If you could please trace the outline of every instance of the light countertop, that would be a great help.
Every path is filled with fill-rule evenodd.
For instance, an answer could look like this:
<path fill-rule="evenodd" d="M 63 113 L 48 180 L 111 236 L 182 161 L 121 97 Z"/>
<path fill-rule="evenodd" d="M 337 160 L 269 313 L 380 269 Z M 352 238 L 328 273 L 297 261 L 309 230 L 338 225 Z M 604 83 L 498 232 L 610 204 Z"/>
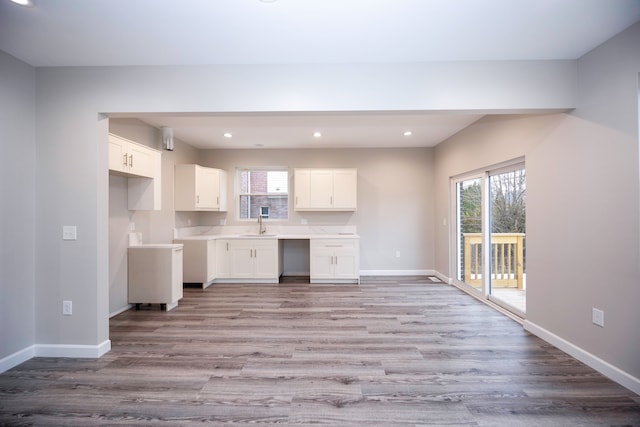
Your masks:
<path fill-rule="evenodd" d="M 324 234 L 273 234 L 267 233 L 263 235 L 253 234 L 231 234 L 227 235 L 223 234 L 209 235 L 205 234 L 201 235 L 187 236 L 174 239 L 174 242 L 177 242 L 191 240 L 207 240 L 230 239 L 267 239 L 290 240 L 324 239 L 359 239 L 359 235 L 348 233 Z"/>

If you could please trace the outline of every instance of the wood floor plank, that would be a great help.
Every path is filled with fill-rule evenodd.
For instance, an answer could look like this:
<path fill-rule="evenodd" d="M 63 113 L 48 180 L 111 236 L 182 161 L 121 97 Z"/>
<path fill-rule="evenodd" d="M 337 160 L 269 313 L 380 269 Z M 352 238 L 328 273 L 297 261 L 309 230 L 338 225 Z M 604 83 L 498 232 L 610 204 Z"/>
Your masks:
<path fill-rule="evenodd" d="M 205 289 L 186 288 L 178 308 L 166 313 L 154 305 L 128 311 L 110 319 L 111 352 L 99 359 L 34 358 L 0 375 L 0 426 L 88 426 L 92 425 L 135 426 L 243 425 L 316 426 L 367 426 L 408 427 L 442 425 L 479 426 L 566 426 L 640 425 L 640 397 L 606 378 L 570 356 L 524 331 L 518 324 L 453 287 L 424 276 L 407 277 L 365 277 L 360 284 L 308 284 L 308 278 L 284 278 L 280 284 L 215 284 Z"/>

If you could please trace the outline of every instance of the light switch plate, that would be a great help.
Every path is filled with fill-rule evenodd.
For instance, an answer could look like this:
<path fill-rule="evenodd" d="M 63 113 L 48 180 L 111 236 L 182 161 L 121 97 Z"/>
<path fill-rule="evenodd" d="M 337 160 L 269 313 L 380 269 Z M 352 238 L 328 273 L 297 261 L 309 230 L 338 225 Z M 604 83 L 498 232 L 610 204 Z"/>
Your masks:
<path fill-rule="evenodd" d="M 63 226 L 63 240 L 77 240 L 77 227 L 75 226 Z"/>
<path fill-rule="evenodd" d="M 602 327 L 604 327 L 604 311 L 596 308 L 592 308 L 592 322 L 596 325 Z"/>

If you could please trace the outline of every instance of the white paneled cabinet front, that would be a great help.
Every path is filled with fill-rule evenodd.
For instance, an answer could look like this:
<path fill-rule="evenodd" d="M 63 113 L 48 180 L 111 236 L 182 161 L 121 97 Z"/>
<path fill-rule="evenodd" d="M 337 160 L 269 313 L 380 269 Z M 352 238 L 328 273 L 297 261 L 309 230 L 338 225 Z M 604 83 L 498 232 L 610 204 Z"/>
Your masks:
<path fill-rule="evenodd" d="M 226 172 L 219 169 L 209 168 L 194 164 L 180 164 L 175 166 L 175 211 L 226 211 Z"/>
<path fill-rule="evenodd" d="M 238 239 L 218 240 L 217 263 L 218 269 L 217 278 L 234 280 L 238 279 L 263 282 L 277 283 L 279 279 L 280 273 L 279 249 L 280 245 L 278 239 Z"/>
<path fill-rule="evenodd" d="M 161 179 L 162 173 L 161 152 L 109 133 L 109 167 L 110 173 L 126 177 L 128 181 L 128 210 L 161 210 Z"/>
<path fill-rule="evenodd" d="M 355 283 L 359 283 L 359 239 L 311 239 L 310 244 L 310 283 L 344 282 Z"/>
<path fill-rule="evenodd" d="M 357 169 L 295 169 L 294 174 L 295 195 L 294 200 L 294 209 L 298 211 L 348 211 L 357 209 Z"/>
<path fill-rule="evenodd" d="M 156 163 L 156 158 L 160 153 L 156 150 L 123 138 L 113 134 L 109 134 L 109 169 L 113 171 L 120 172 L 126 175 L 131 175 L 151 178 L 155 178 Z"/>

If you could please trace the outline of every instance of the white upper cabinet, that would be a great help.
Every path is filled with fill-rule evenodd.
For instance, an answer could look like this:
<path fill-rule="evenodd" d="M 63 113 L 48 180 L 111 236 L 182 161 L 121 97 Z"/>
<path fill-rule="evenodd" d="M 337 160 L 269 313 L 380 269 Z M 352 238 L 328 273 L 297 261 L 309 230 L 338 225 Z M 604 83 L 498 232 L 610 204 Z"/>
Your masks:
<path fill-rule="evenodd" d="M 148 147 L 109 133 L 109 170 L 119 172 L 125 175 L 139 176 L 153 178 L 155 177 L 157 160 L 161 153 L 158 151 Z"/>
<path fill-rule="evenodd" d="M 226 211 L 226 172 L 218 169 L 209 168 L 194 164 L 183 164 L 179 165 L 175 165 L 175 211 Z"/>
<path fill-rule="evenodd" d="M 294 209 L 298 211 L 348 211 L 357 209 L 357 169 L 294 169 L 294 186 L 295 190 Z"/>
<path fill-rule="evenodd" d="M 109 167 L 110 173 L 123 176 L 128 178 L 128 210 L 161 210 L 161 183 L 162 169 L 161 152 L 151 148 L 109 133 Z"/>

